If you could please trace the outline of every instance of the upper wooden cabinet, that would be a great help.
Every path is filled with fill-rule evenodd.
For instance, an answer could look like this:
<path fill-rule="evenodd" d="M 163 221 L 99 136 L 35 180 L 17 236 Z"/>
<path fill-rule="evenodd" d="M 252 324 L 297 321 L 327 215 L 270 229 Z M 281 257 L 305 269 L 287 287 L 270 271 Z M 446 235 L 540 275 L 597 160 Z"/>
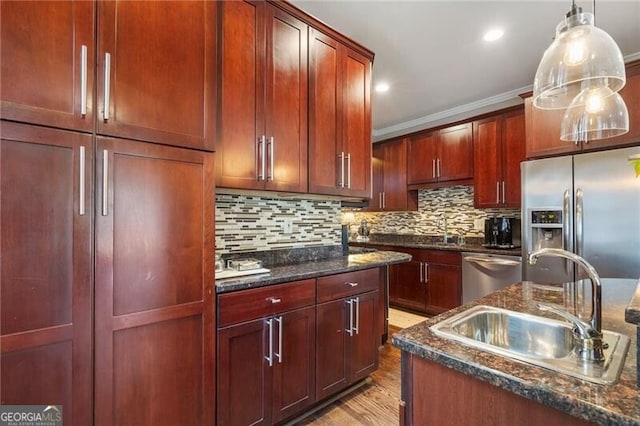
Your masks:
<path fill-rule="evenodd" d="M 568 154 L 584 151 L 606 149 L 621 146 L 640 144 L 640 61 L 636 61 L 627 65 L 626 70 L 627 82 L 623 89 L 619 92 L 626 104 L 629 114 L 630 129 L 628 133 L 614 138 L 573 143 L 560 140 L 560 131 L 564 110 L 543 110 L 533 107 L 531 97 L 525 98 L 526 132 L 526 158 L 532 158 Z"/>
<path fill-rule="evenodd" d="M 92 2 L 88 1 L 24 2 L 4 2 L 0 5 L 2 45 L 0 56 L 2 64 L 1 94 L 2 102 L 1 117 L 5 119 L 89 132 L 96 128 L 96 133 L 213 151 L 215 113 L 214 109 L 215 50 L 215 3 L 206 1 L 159 2 L 125 1 Z"/>
<path fill-rule="evenodd" d="M 238 1 L 234 2 L 220 2 L 220 22 L 219 26 L 221 51 L 219 108 L 220 118 L 219 140 L 217 144 L 217 185 L 223 187 L 249 189 L 261 189 L 295 192 L 307 192 L 307 77 L 308 73 L 307 58 L 308 25 L 270 3 L 260 2 Z"/>
<path fill-rule="evenodd" d="M 415 189 L 422 187 L 435 187 L 444 182 L 453 182 L 457 184 L 469 184 L 473 176 L 473 159 L 472 126 L 470 122 L 420 134 L 411 138 L 409 142 L 408 160 L 408 183 L 410 188 Z"/>
<path fill-rule="evenodd" d="M 521 187 L 520 164 L 525 158 L 525 119 L 523 109 L 513 111 L 473 122 L 474 142 L 474 204 L 476 208 L 508 207 L 519 208 L 521 200 Z"/>
<path fill-rule="evenodd" d="M 210 150 L 214 148 L 215 100 L 214 96 L 216 69 L 215 36 L 215 2 L 203 1 L 157 2 L 130 1 L 98 2 L 97 79 L 96 99 L 97 133 L 171 145 Z"/>
<path fill-rule="evenodd" d="M 95 3 L 88 1 L 58 1 L 54 2 L 4 1 L 0 3 L 0 30 L 2 45 L 0 52 L 1 75 L 0 84 L 0 118 L 80 131 L 92 131 L 94 124 L 94 112 L 93 101 L 95 50 L 94 25 Z"/>
<path fill-rule="evenodd" d="M 386 211 L 398 211 L 417 210 L 417 191 L 408 191 L 407 186 L 407 138 L 395 141 L 375 144 L 373 147 L 372 164 L 373 174 L 373 195 L 370 204 L 369 210 Z"/>
<path fill-rule="evenodd" d="M 371 71 L 372 58 L 359 53 L 329 36 L 313 28 L 310 30 L 309 47 L 309 108 L 309 192 L 321 194 L 366 197 L 371 197 L 371 120 L 370 97 Z"/>

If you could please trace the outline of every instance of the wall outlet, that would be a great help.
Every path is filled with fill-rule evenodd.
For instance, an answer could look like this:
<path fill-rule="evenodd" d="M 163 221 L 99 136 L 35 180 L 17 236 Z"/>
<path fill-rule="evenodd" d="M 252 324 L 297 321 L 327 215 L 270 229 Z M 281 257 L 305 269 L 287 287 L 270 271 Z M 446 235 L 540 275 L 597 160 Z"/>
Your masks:
<path fill-rule="evenodd" d="M 483 231 L 484 229 L 484 219 L 475 219 L 474 222 L 474 229 L 477 231 Z"/>
<path fill-rule="evenodd" d="M 283 233 L 286 234 L 292 234 L 293 232 L 293 220 L 291 219 L 285 219 L 283 223 Z"/>

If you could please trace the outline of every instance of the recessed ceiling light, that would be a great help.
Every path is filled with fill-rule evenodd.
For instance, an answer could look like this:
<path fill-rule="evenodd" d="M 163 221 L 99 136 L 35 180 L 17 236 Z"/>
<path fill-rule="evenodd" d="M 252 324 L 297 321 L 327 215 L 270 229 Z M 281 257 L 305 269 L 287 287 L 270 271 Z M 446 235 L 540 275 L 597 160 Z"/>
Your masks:
<path fill-rule="evenodd" d="M 496 41 L 497 40 L 503 36 L 504 32 L 502 29 L 492 29 L 484 34 L 483 39 L 488 42 Z"/>
<path fill-rule="evenodd" d="M 388 91 L 390 87 L 386 82 L 381 82 L 375 85 L 375 91 L 379 93 L 383 93 Z"/>

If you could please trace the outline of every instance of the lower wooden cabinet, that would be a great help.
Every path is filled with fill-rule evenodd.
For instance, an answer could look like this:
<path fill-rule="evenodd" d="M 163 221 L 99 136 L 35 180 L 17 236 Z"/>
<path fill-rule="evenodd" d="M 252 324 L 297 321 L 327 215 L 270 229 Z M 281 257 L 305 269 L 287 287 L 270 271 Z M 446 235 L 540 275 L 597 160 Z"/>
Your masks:
<path fill-rule="evenodd" d="M 315 279 L 224 294 L 219 297 L 218 360 L 218 425 L 271 425 L 303 411 L 315 402 L 315 372 L 316 330 Z"/>

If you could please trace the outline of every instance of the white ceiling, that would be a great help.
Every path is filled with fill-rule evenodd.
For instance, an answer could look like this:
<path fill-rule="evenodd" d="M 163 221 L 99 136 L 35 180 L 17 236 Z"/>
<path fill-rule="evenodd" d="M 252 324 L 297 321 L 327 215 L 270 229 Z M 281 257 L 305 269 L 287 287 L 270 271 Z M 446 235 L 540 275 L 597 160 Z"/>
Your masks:
<path fill-rule="evenodd" d="M 390 91 L 384 94 L 373 93 L 373 139 L 378 140 L 462 119 L 522 102 L 518 95 L 530 90 L 539 60 L 555 34 L 555 29 L 571 6 L 570 0 L 528 1 L 419 1 L 289 0 L 296 6 L 372 50 L 376 53 L 373 68 L 373 84 L 384 79 L 391 85 Z M 596 25 L 609 33 L 616 41 L 627 61 L 640 59 L 640 0 L 615 1 L 601 0 L 596 3 Z M 485 31 L 495 26 L 503 27 L 505 34 L 500 40 L 489 44 L 481 39 Z M 577 0 L 585 12 L 592 12 L 593 2 Z"/>

